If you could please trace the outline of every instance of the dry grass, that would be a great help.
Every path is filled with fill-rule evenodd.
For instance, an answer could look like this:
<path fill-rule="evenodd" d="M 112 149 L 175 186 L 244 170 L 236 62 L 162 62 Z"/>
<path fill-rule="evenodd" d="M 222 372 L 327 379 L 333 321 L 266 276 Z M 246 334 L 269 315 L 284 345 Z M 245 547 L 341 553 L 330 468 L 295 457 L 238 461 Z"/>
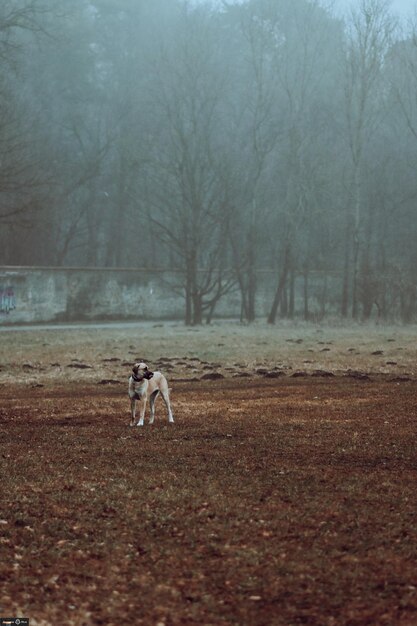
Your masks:
<path fill-rule="evenodd" d="M 15 350 L 5 344 L 0 393 L 0 466 L 3 492 L 0 515 L 0 615 L 26 615 L 34 626 L 84 626 L 127 623 L 149 625 L 225 625 L 408 626 L 417 623 L 416 437 L 417 401 L 415 379 L 399 382 L 396 376 L 372 372 L 369 380 L 356 380 L 346 376 L 290 378 L 301 362 L 274 359 L 271 345 L 249 345 L 247 329 L 223 337 L 182 331 L 170 341 L 167 332 L 158 356 L 158 329 L 153 328 L 141 342 L 147 356 L 172 359 L 171 379 L 202 376 L 204 364 L 221 357 L 224 380 L 175 382 L 172 397 L 177 422 L 168 426 L 162 404 L 158 404 L 156 426 L 130 429 L 125 385 L 97 385 L 98 379 L 122 372 L 119 380 L 126 380 L 131 338 L 100 331 L 79 331 L 73 341 L 47 332 L 15 334 Z M 10 382 L 19 358 L 33 365 L 26 373 L 26 385 Z M 281 366 L 286 375 L 270 380 L 252 370 L 263 363 L 268 371 Z M 64 368 L 74 357 L 93 366 L 92 370 Z M 289 353 L 303 344 L 284 341 Z M 88 378 L 78 384 L 71 381 L 78 376 Z M 335 353 L 346 347 L 333 344 Z M 61 367 L 49 365 L 60 358 Z M 114 357 L 121 361 L 98 361 Z M 249 377 L 234 377 L 245 371 Z"/>
<path fill-rule="evenodd" d="M 265 324 L 244 326 L 229 322 L 220 322 L 209 327 L 189 328 L 173 323 L 158 324 L 148 323 L 99 327 L 75 327 L 71 330 L 48 330 L 8 331 L 0 334 L 0 383 L 20 382 L 25 384 L 75 381 L 96 382 L 102 379 L 113 379 L 125 383 L 130 370 L 130 364 L 139 358 L 147 361 L 154 369 L 159 363 L 166 372 L 166 357 L 172 361 L 167 372 L 174 378 L 199 378 L 208 365 L 220 365 L 215 370 L 230 378 L 241 371 L 252 374 L 257 367 L 278 367 L 288 375 L 299 370 L 311 373 L 317 370 L 327 370 L 339 374 L 354 370 L 389 375 L 414 376 L 416 372 L 416 342 L 417 330 L 414 326 L 394 327 L 357 326 L 352 328 L 342 327 L 318 327 L 301 324 L 272 327 Z M 84 370 L 73 366 L 78 364 L 88 365 Z"/>

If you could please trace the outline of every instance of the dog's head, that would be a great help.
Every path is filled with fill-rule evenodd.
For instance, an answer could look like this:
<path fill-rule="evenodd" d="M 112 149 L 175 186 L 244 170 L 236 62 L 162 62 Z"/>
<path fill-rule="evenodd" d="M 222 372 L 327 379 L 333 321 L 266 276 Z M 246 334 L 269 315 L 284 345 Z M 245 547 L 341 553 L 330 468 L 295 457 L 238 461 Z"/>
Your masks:
<path fill-rule="evenodd" d="M 143 380 L 141 379 L 146 379 L 148 380 L 152 378 L 154 374 L 149 369 L 146 363 L 140 362 L 141 363 L 137 363 L 133 366 L 132 371 L 136 379 Z"/>

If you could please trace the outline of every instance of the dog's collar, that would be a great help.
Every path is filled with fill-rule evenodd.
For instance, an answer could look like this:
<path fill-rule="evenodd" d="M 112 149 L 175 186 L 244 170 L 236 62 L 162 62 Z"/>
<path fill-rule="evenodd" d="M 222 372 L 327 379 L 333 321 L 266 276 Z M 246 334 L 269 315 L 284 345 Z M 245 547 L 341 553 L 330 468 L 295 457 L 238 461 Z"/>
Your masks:
<path fill-rule="evenodd" d="M 132 372 L 132 377 L 135 382 L 141 382 L 145 379 L 143 378 L 145 377 L 139 378 L 133 373 Z"/>

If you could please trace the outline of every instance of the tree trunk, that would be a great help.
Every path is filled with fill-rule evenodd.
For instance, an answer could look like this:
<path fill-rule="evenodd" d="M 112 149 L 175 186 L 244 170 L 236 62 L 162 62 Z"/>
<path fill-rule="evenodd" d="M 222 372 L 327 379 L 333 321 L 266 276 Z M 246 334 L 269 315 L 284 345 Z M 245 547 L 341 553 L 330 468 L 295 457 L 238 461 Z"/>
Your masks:
<path fill-rule="evenodd" d="M 323 287 L 321 299 L 321 306 L 320 315 L 322 320 L 325 317 L 326 313 L 327 294 L 328 290 L 328 279 L 327 274 L 325 274 Z"/>
<path fill-rule="evenodd" d="M 194 300 L 197 289 L 196 255 L 194 251 L 187 255 L 186 260 L 186 268 L 185 305 L 185 325 L 189 326 L 194 323 Z"/>
<path fill-rule="evenodd" d="M 294 268 L 292 265 L 290 273 L 289 290 L 289 309 L 288 313 L 290 319 L 294 319 L 295 313 L 295 273 Z"/>
<path fill-rule="evenodd" d="M 304 270 L 303 294 L 304 300 L 304 320 L 307 321 L 309 320 L 309 269 L 307 264 L 306 263 Z"/>
<path fill-rule="evenodd" d="M 250 231 L 248 238 L 248 264 L 247 287 L 247 321 L 250 323 L 255 321 L 256 315 L 255 308 L 256 304 L 256 284 L 255 261 L 255 251 L 254 232 L 253 227 Z"/>
<path fill-rule="evenodd" d="M 201 325 L 203 321 L 202 295 L 199 291 L 195 291 L 192 298 L 193 304 L 193 318 L 192 325 Z"/>
<path fill-rule="evenodd" d="M 189 327 L 192 323 L 192 306 L 191 287 L 188 280 L 187 281 L 185 289 L 185 325 Z"/>
<path fill-rule="evenodd" d="M 358 293 L 359 271 L 359 233 L 355 228 L 353 251 L 353 267 L 352 290 L 352 318 L 356 320 L 358 317 Z"/>
<path fill-rule="evenodd" d="M 290 246 L 288 243 L 285 248 L 283 264 L 282 270 L 279 279 L 275 295 L 271 309 L 267 321 L 270 324 L 275 324 L 278 310 L 283 294 L 286 284 L 289 267 L 290 259 Z"/>
<path fill-rule="evenodd" d="M 282 293 L 280 305 L 280 317 L 283 318 L 287 318 L 288 316 L 288 280 L 286 279 Z M 288 274 L 287 272 L 287 276 L 288 278 Z"/>
<path fill-rule="evenodd" d="M 349 298 L 349 281 L 350 259 L 350 236 L 349 229 L 347 229 L 347 235 L 345 243 L 345 253 L 343 273 L 342 300 L 341 298 L 341 313 L 342 317 L 346 318 L 348 314 Z"/>

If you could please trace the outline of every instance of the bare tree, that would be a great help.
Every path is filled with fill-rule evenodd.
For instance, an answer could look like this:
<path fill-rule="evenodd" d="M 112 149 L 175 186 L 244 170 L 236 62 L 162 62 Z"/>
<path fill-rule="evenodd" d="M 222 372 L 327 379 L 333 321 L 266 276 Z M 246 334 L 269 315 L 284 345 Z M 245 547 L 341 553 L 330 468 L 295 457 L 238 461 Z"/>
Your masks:
<path fill-rule="evenodd" d="M 26 31 L 32 35 L 44 31 L 38 18 L 43 9 L 37 0 L 18 0 L 14 1 L 4 0 L 0 7 L 0 58 L 2 65 L 0 76 L 0 190 L 1 197 L 0 206 L 0 223 L 9 224 L 26 218 L 37 206 L 36 192 L 41 188 L 42 173 L 37 170 L 33 163 L 34 147 L 31 137 L 30 128 L 34 118 L 32 111 L 28 111 L 19 95 L 17 74 L 21 59 L 19 53 L 28 43 L 28 39 L 23 36 Z"/>
<path fill-rule="evenodd" d="M 302 0 L 292 3 L 281 2 L 274 21 L 267 23 L 267 28 L 273 35 L 273 53 L 275 78 L 278 82 L 281 96 L 280 103 L 284 114 L 282 122 L 285 132 L 285 148 L 287 157 L 284 165 L 281 164 L 281 182 L 280 197 L 275 209 L 276 221 L 276 232 L 280 233 L 277 243 L 276 255 L 280 266 L 276 288 L 268 318 L 270 324 L 275 323 L 280 304 L 285 302 L 287 284 L 290 288 L 290 302 L 294 301 L 294 284 L 299 246 L 297 241 L 302 226 L 311 223 L 311 215 L 318 209 L 319 190 L 322 185 L 321 171 L 323 167 L 320 135 L 324 126 L 324 118 L 316 113 L 323 101 L 333 69 L 333 59 L 337 30 L 324 9 L 317 3 L 307 3 Z M 304 272 L 307 273 L 308 261 L 304 259 Z M 323 55 L 323 48 L 328 51 L 328 55 Z"/>
<path fill-rule="evenodd" d="M 350 178 L 345 237 L 345 258 L 342 303 L 342 315 L 346 316 L 348 311 L 350 270 L 352 266 L 352 318 L 358 318 L 358 279 L 364 211 L 364 197 L 363 186 L 365 150 L 381 120 L 380 116 L 381 108 L 378 104 L 381 94 L 381 75 L 385 57 L 392 43 L 396 24 L 389 12 L 389 3 L 385 0 L 360 0 L 358 9 L 352 10 L 348 29 L 345 72 L 345 93 L 347 132 L 350 155 Z"/>
<path fill-rule="evenodd" d="M 185 298 L 185 324 L 198 324 L 202 322 L 204 310 L 211 312 L 217 301 L 230 286 L 229 277 L 224 277 L 225 253 L 228 213 L 227 192 L 224 187 L 218 155 L 221 151 L 221 139 L 217 122 L 220 101 L 225 79 L 219 73 L 215 34 L 207 11 L 185 9 L 177 25 L 176 40 L 164 53 L 158 64 L 159 84 L 153 95 L 153 102 L 160 124 L 158 138 L 154 137 L 154 150 L 147 177 L 150 192 L 147 198 L 149 209 L 149 220 L 157 229 L 160 239 L 171 251 L 171 260 L 183 270 L 181 287 Z"/>
<path fill-rule="evenodd" d="M 256 312 L 257 269 L 264 236 L 265 222 L 270 208 L 267 201 L 268 184 L 264 177 L 270 175 L 268 167 L 273 151 L 277 149 L 280 138 L 279 122 L 277 118 L 277 85 L 271 65 L 271 58 L 275 44 L 273 32 L 274 26 L 273 19 L 269 14 L 264 20 L 262 7 L 256 2 L 250 2 L 245 5 L 232 7 L 228 6 L 228 10 L 232 18 L 231 33 L 238 31 L 239 37 L 236 41 L 237 50 L 232 51 L 236 60 L 243 55 L 243 62 L 237 64 L 237 71 L 234 77 L 234 83 L 239 99 L 233 108 L 235 133 L 230 140 L 230 144 L 235 146 L 235 153 L 229 154 L 235 164 L 235 168 L 231 167 L 229 173 L 234 199 L 233 225 L 229 233 L 235 270 L 242 299 L 241 319 L 250 322 L 255 320 Z M 237 176 L 232 176 L 235 169 Z"/>

